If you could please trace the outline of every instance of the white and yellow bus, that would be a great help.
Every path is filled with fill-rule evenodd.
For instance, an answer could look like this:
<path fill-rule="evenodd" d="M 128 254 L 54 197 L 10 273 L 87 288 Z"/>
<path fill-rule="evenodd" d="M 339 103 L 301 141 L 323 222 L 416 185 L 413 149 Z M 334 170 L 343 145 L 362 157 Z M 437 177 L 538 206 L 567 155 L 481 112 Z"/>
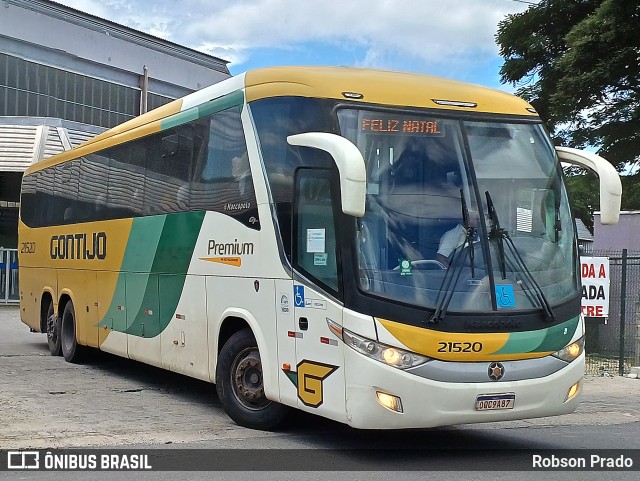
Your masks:
<path fill-rule="evenodd" d="M 92 347 L 214 383 L 226 412 L 237 424 L 260 429 L 273 428 L 291 406 L 361 428 L 411 428 L 540 417 L 572 412 L 578 401 L 584 368 L 584 341 L 577 242 L 559 161 L 589 166 L 600 175 L 602 221 L 616 223 L 620 202 L 620 180 L 609 163 L 590 153 L 553 147 L 537 113 L 523 100 L 497 91 L 427 76 L 349 68 L 270 68 L 251 71 L 203 89 L 107 131 L 79 147 L 31 166 L 23 178 L 20 224 L 21 320 L 36 331 L 46 332 L 51 353 L 76 363 Z"/>

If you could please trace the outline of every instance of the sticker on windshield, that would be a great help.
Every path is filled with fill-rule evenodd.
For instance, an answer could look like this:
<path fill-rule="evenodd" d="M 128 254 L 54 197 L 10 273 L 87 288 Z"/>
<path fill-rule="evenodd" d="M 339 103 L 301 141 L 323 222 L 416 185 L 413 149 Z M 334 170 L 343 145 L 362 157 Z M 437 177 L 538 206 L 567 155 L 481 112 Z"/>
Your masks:
<path fill-rule="evenodd" d="M 412 265 L 410 261 L 405 259 L 400 259 L 399 261 L 400 275 L 403 276 L 408 276 L 412 275 Z"/>
<path fill-rule="evenodd" d="M 328 257 L 327 253 L 314 253 L 314 265 L 317 266 L 327 266 L 327 261 Z"/>
<path fill-rule="evenodd" d="M 325 228 L 319 228 L 317 229 L 307 229 L 307 253 L 322 253 L 326 252 L 325 243 L 326 237 Z"/>
<path fill-rule="evenodd" d="M 495 286 L 496 298 L 498 308 L 511 308 L 516 306 L 514 289 L 512 285 L 500 285 L 498 284 Z"/>

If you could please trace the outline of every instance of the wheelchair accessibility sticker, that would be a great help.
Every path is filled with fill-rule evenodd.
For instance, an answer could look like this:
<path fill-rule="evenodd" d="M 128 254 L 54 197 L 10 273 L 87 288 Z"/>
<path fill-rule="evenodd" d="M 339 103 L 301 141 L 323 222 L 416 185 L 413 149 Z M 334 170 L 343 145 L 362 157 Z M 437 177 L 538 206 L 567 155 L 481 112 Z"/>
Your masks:
<path fill-rule="evenodd" d="M 498 284 L 495 286 L 496 298 L 498 308 L 508 308 L 516 306 L 514 289 L 512 285 L 500 285 Z"/>
<path fill-rule="evenodd" d="M 304 286 L 298 285 L 294 285 L 294 303 L 295 307 L 305 307 L 305 299 Z"/>

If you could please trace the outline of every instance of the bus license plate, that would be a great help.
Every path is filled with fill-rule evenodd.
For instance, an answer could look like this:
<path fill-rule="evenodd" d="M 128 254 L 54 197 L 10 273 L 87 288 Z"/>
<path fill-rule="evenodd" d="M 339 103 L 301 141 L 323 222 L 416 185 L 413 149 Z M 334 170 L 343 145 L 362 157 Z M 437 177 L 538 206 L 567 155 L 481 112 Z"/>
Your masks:
<path fill-rule="evenodd" d="M 496 394 L 478 395 L 476 398 L 476 410 L 494 410 L 513 409 L 515 404 L 515 393 L 502 393 L 500 394 Z"/>

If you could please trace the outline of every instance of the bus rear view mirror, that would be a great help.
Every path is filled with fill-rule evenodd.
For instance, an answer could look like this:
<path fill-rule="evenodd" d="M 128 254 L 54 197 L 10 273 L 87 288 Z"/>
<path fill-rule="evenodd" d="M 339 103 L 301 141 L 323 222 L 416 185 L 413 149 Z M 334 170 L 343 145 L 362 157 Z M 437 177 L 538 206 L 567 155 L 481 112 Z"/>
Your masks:
<path fill-rule="evenodd" d="M 328 152 L 332 157 L 338 168 L 339 173 L 342 204 L 342 211 L 346 214 L 361 218 L 365 212 L 366 184 L 366 172 L 364 160 L 358 148 L 351 142 L 345 138 L 334 134 L 318 132 L 308 132 L 289 136 L 286 141 L 291 145 L 315 148 Z"/>
<path fill-rule="evenodd" d="M 560 161 L 570 163 L 593 171 L 599 176 L 600 194 L 600 218 L 602 224 L 617 224 L 619 217 L 621 202 L 622 188 L 619 175 L 615 168 L 605 159 L 593 153 L 581 150 L 565 147 L 555 147 Z"/>

